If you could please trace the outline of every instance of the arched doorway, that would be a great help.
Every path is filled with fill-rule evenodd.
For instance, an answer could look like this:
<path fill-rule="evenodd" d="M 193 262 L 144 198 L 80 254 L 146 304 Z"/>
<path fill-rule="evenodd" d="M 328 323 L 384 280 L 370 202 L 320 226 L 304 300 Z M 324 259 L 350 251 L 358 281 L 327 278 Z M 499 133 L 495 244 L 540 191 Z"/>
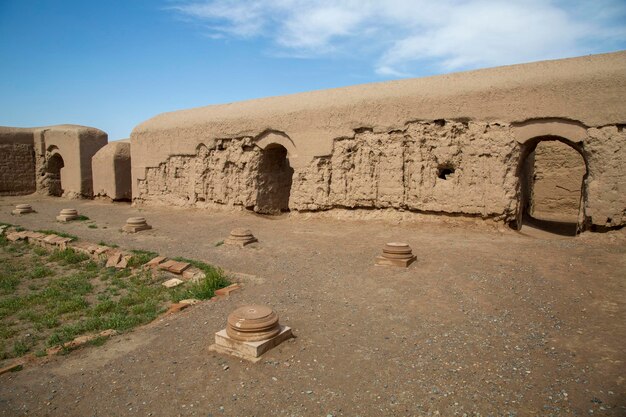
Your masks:
<path fill-rule="evenodd" d="M 529 140 L 524 144 L 518 172 L 520 180 L 521 190 L 520 194 L 521 198 L 516 226 L 518 230 L 526 226 L 531 229 L 567 236 L 574 236 L 581 231 L 584 221 L 584 199 L 586 194 L 585 181 L 588 172 L 587 165 L 580 146 L 560 137 L 552 136 L 544 136 Z"/>
<path fill-rule="evenodd" d="M 261 158 L 258 171 L 257 180 L 257 195 L 255 209 L 256 212 L 266 214 L 279 214 L 283 212 L 289 211 L 289 200 L 294 170 L 290 167 L 287 149 L 281 145 L 275 144 L 270 144 L 261 151 Z"/>
<path fill-rule="evenodd" d="M 48 190 L 48 194 L 54 196 L 62 196 L 64 191 L 62 187 L 61 176 L 61 171 L 64 166 L 64 162 L 63 159 L 59 153 L 53 153 L 48 159 L 46 167 L 45 177 L 46 176 L 45 186 Z"/>

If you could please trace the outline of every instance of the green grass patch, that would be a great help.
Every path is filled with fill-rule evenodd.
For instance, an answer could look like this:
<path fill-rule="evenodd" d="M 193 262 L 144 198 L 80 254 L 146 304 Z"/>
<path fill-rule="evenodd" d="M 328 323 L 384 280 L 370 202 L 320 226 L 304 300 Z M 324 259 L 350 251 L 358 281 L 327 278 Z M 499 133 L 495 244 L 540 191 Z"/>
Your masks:
<path fill-rule="evenodd" d="M 54 273 L 54 271 L 47 267 L 43 265 L 39 264 L 40 265 L 36 265 L 29 271 L 28 276 L 29 278 L 34 279 L 42 278 L 50 276 Z"/>
<path fill-rule="evenodd" d="M 62 263 L 63 264 L 70 265 L 77 264 L 86 260 L 90 259 L 89 256 L 83 253 L 77 252 L 70 248 L 66 248 L 68 249 L 54 251 L 48 258 L 49 261 Z"/>
<path fill-rule="evenodd" d="M 89 220 L 89 217 L 83 215 L 79 215 L 73 220 L 80 221 L 84 221 Z"/>
<path fill-rule="evenodd" d="M 179 286 L 172 289 L 171 295 L 172 301 L 177 302 L 183 299 L 191 298 L 202 299 L 208 299 L 214 296 L 215 290 L 226 287 L 230 283 L 223 271 L 203 262 L 180 257 L 178 257 L 173 260 L 190 263 L 193 266 L 201 270 L 205 273 L 205 278 L 196 283 L 190 283 L 184 286 Z"/>
<path fill-rule="evenodd" d="M 97 229 L 98 227 L 98 226 L 94 224 L 90 224 L 89 226 L 88 224 L 88 228 L 93 229 Z"/>
<path fill-rule="evenodd" d="M 79 240 L 77 236 L 66 233 L 48 229 L 43 229 L 45 230 L 36 230 L 36 232 L 45 234 L 49 235 L 50 234 L 54 234 L 58 236 L 72 239 L 72 241 L 74 241 Z"/>
<path fill-rule="evenodd" d="M 61 345 L 79 336 L 112 329 L 122 332 L 152 321 L 165 311 L 171 302 L 187 298 L 207 299 L 213 296 L 216 289 L 226 286 L 228 282 L 222 271 L 202 262 L 181 258 L 176 260 L 188 262 L 205 273 L 206 277 L 197 283 L 187 283 L 172 289 L 164 288 L 151 272 L 133 268 L 144 264 L 158 255 L 153 251 L 133 250 L 128 269 L 104 268 L 104 263 L 92 260 L 88 255 L 69 249 L 52 251 L 19 242 L 10 242 L 6 245 L 0 245 L 0 361 L 30 353 L 44 356 L 46 347 Z M 91 344 L 98 345 L 104 342 L 104 338 L 97 338 Z M 117 245 L 99 243 L 113 248 Z M 62 234 L 46 230 L 40 232 Z"/>
<path fill-rule="evenodd" d="M 37 246 L 33 248 L 33 253 L 34 253 L 39 256 L 47 256 L 49 253 L 49 251 L 43 247 Z"/>
<path fill-rule="evenodd" d="M 133 254 L 131 258 L 129 259 L 128 263 L 128 267 L 135 268 L 140 266 L 148 262 L 154 258 L 158 256 L 158 254 L 154 252 L 150 251 L 138 250 L 130 250 Z"/>
<path fill-rule="evenodd" d="M 112 248 L 118 248 L 119 246 L 115 244 L 111 244 L 103 241 L 101 241 L 97 244 L 101 246 L 106 246 Z"/>

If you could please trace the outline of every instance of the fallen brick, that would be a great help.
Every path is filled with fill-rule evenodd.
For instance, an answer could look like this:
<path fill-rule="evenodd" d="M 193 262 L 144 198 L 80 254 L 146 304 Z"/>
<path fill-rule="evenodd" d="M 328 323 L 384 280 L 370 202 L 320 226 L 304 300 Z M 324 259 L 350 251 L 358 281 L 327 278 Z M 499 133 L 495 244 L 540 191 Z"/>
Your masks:
<path fill-rule="evenodd" d="M 110 337 L 118 334 L 119 333 L 115 330 L 113 329 L 108 329 L 103 331 L 102 331 L 97 335 L 100 337 Z"/>
<path fill-rule="evenodd" d="M 7 234 L 7 236 L 6 236 L 8 240 L 13 242 L 27 238 L 25 236 L 20 233 L 22 232 L 14 232 Z"/>
<path fill-rule="evenodd" d="M 100 255 L 105 253 L 110 250 L 110 248 L 106 246 L 98 246 L 95 251 L 94 253 L 97 255 Z"/>
<path fill-rule="evenodd" d="M 200 303 L 201 301 L 197 299 L 186 299 L 179 301 L 179 303 L 191 305 L 194 305 Z"/>
<path fill-rule="evenodd" d="M 202 271 L 195 267 L 190 267 L 183 271 L 182 276 L 182 278 L 186 280 L 190 280 L 194 278 L 197 273 L 202 272 Z"/>
<path fill-rule="evenodd" d="M 190 306 L 190 304 L 180 303 L 175 303 L 170 306 L 166 312 L 166 314 L 169 314 L 176 313 Z"/>
<path fill-rule="evenodd" d="M 105 267 L 115 267 L 120 261 L 122 256 L 121 252 L 115 252 L 111 254 L 110 254 L 107 260 Z"/>
<path fill-rule="evenodd" d="M 172 288 L 177 286 L 183 283 L 183 281 L 177 278 L 173 278 L 171 279 L 166 281 L 161 284 L 167 288 Z"/>
<path fill-rule="evenodd" d="M 145 264 L 144 263 L 144 267 L 153 267 L 157 266 L 162 262 L 166 260 L 167 258 L 163 256 L 157 256 Z"/>
<path fill-rule="evenodd" d="M 122 256 L 120 260 L 115 266 L 116 268 L 121 269 L 126 268 L 128 265 L 128 261 L 129 261 L 131 257 L 130 255 L 125 255 L 127 256 Z"/>
<path fill-rule="evenodd" d="M 220 296 L 229 296 L 231 292 L 233 292 L 242 288 L 242 287 L 239 283 L 235 283 L 223 288 L 219 289 L 215 291 L 215 295 Z"/>
<path fill-rule="evenodd" d="M 1 375 L 8 372 L 13 372 L 21 370 L 23 367 L 23 362 L 21 361 L 17 361 L 5 367 L 1 368 L 0 369 L 0 375 Z"/>
<path fill-rule="evenodd" d="M 158 267 L 163 270 L 167 270 L 176 263 L 176 261 L 170 260 L 167 261 L 159 264 Z"/>
<path fill-rule="evenodd" d="M 60 346 L 57 346 L 47 349 L 46 352 L 49 355 L 53 355 L 58 354 L 61 350 L 66 349 L 75 349 L 84 345 L 96 339 L 103 337 L 110 337 L 115 335 L 119 332 L 113 329 L 108 329 L 96 334 L 85 335 L 79 336 L 69 342 L 67 342 Z"/>
<path fill-rule="evenodd" d="M 185 262 L 175 262 L 173 265 L 168 268 L 168 272 L 169 271 L 176 274 L 180 274 L 190 266 L 190 264 Z"/>
<path fill-rule="evenodd" d="M 54 244 L 54 240 L 60 236 L 58 236 L 54 234 L 50 234 L 52 235 L 48 235 L 42 240 L 46 243 L 50 244 Z"/>

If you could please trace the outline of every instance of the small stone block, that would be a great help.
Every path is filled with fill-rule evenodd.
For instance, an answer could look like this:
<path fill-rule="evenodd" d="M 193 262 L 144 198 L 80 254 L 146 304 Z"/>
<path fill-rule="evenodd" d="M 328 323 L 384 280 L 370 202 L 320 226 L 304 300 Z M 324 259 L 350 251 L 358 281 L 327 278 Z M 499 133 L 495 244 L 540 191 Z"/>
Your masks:
<path fill-rule="evenodd" d="M 185 309 L 189 307 L 191 305 L 182 303 L 178 302 L 180 303 L 175 303 L 171 305 L 170 306 L 168 309 L 165 314 L 171 314 L 176 313 Z"/>
<path fill-rule="evenodd" d="M 78 218 L 78 215 L 60 215 L 56 217 L 56 220 L 60 222 L 68 222 L 74 220 Z"/>
<path fill-rule="evenodd" d="M 245 240 L 234 239 L 228 238 L 224 240 L 224 244 L 227 245 L 238 246 L 243 248 L 244 247 L 249 244 L 253 243 L 258 242 L 258 238 L 253 237 L 252 238 Z"/>
<path fill-rule="evenodd" d="M 19 209 L 17 208 L 13 210 L 12 211 L 11 213 L 15 215 L 20 215 L 25 214 L 34 213 L 34 210 L 30 209 Z"/>
<path fill-rule="evenodd" d="M 48 235 L 42 240 L 46 243 L 50 244 L 54 244 L 54 240 L 59 237 L 59 236 L 52 234 L 50 235 Z"/>
<path fill-rule="evenodd" d="M 94 253 L 97 255 L 100 255 L 106 253 L 110 248 L 106 246 L 98 246 L 95 251 Z"/>
<path fill-rule="evenodd" d="M 22 238 L 19 233 L 15 233 L 14 231 L 14 233 L 10 233 L 6 236 L 8 240 L 14 242 L 22 239 Z"/>
<path fill-rule="evenodd" d="M 122 256 L 120 260 L 115 266 L 116 268 L 121 269 L 126 268 L 131 257 L 132 256 L 126 255 L 128 256 Z"/>
<path fill-rule="evenodd" d="M 180 274 L 190 266 L 190 264 L 185 262 L 175 262 L 173 265 L 166 269 L 171 272 L 176 274 Z"/>
<path fill-rule="evenodd" d="M 149 224 L 140 225 L 134 226 L 136 225 L 128 225 L 128 224 L 124 226 L 123 225 L 122 230 L 129 233 L 135 233 L 143 230 L 147 230 L 152 229 L 152 226 L 148 225 Z"/>
<path fill-rule="evenodd" d="M 157 256 L 145 264 L 144 263 L 144 267 L 154 267 L 158 266 L 161 262 L 165 261 L 167 258 L 163 256 Z"/>
<path fill-rule="evenodd" d="M 69 246 L 74 250 L 79 252 L 84 253 L 89 255 L 90 254 L 87 248 L 88 248 L 89 245 L 83 242 L 72 242 Z"/>
<path fill-rule="evenodd" d="M 376 256 L 376 266 L 387 266 L 408 267 L 413 261 L 417 260 L 415 255 L 408 259 L 392 259 L 386 258 L 382 256 Z"/>
<path fill-rule="evenodd" d="M 115 252 L 108 257 L 105 267 L 114 267 L 120 262 L 122 255 L 120 252 Z"/>
<path fill-rule="evenodd" d="M 158 265 L 159 269 L 165 270 L 169 270 L 169 268 L 176 264 L 176 261 L 170 260 L 167 261 L 162 263 L 161 263 Z"/>
<path fill-rule="evenodd" d="M 193 305 L 200 303 L 201 301 L 197 299 L 186 299 L 179 301 L 180 304 L 184 304 Z"/>
<path fill-rule="evenodd" d="M 172 288 L 184 283 L 182 282 L 185 282 L 177 278 L 173 278 L 171 279 L 166 281 L 161 284 L 167 288 Z"/>
<path fill-rule="evenodd" d="M 197 282 L 205 278 L 206 276 L 204 272 L 199 269 L 195 267 L 191 266 L 182 273 L 182 278 L 186 280 L 189 280 L 193 282 Z"/>
<path fill-rule="evenodd" d="M 8 372 L 13 372 L 21 370 L 23 367 L 23 361 L 19 360 L 5 367 L 1 368 L 0 369 L 0 375 L 1 375 Z"/>
<path fill-rule="evenodd" d="M 94 254 L 98 248 L 98 245 L 89 245 L 87 248 L 90 254 Z"/>
<path fill-rule="evenodd" d="M 258 362 L 263 354 L 288 339 L 294 337 L 290 327 L 281 325 L 281 331 L 271 339 L 254 342 L 246 342 L 234 340 L 228 336 L 225 329 L 221 330 L 215 334 L 215 343 L 209 347 L 209 350 L 230 355 L 253 362 Z"/>
<path fill-rule="evenodd" d="M 235 283 L 223 288 L 219 289 L 215 291 L 215 295 L 220 296 L 229 296 L 231 292 L 233 292 L 242 288 L 242 287 L 239 283 Z"/>
<path fill-rule="evenodd" d="M 66 238 L 60 236 L 56 236 L 53 240 L 52 238 L 52 244 L 59 246 L 62 243 L 64 243 Z"/>

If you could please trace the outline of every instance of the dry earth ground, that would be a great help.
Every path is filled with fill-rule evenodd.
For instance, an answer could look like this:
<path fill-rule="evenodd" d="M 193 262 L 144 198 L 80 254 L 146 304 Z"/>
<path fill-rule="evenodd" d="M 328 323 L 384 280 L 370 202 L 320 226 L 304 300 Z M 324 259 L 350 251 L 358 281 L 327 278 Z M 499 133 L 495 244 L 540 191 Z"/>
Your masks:
<path fill-rule="evenodd" d="M 498 416 L 626 416 L 625 318 L 626 230 L 602 234 L 588 234 L 572 239 L 544 239 L 525 236 L 510 230 L 448 219 L 403 224 L 360 220 L 344 221 L 293 215 L 271 220 L 248 213 L 223 213 L 188 209 L 138 208 L 127 205 L 30 196 L 0 198 L 0 221 L 16 223 L 30 229 L 58 229 L 95 242 L 103 240 L 129 249 L 138 248 L 198 259 L 253 276 L 245 280 L 245 288 L 225 300 L 204 303 L 108 341 L 103 347 L 88 347 L 43 364 L 0 376 L 0 415 L 118 416 L 125 415 L 271 416 L 381 416 L 385 415 Z M 298 337 L 267 353 L 259 364 L 253 364 L 207 352 L 215 331 L 223 328 L 229 312 L 244 303 L 266 303 L 278 310 L 282 323 L 291 326 Z M 374 267 L 374 260 L 385 241 L 408 241 L 419 258 L 408 270 Z M 261 242 L 245 249 L 214 245 L 236 226 L 249 227 Z M 89 229 L 83 221 L 60 226 L 52 222 L 60 209 L 73 206 L 96 222 L 98 229 Z M 155 228 L 134 236 L 118 232 L 127 217 L 141 213 Z M 31 202 L 38 213 L 17 218 L 8 213 L 17 202 Z"/>

